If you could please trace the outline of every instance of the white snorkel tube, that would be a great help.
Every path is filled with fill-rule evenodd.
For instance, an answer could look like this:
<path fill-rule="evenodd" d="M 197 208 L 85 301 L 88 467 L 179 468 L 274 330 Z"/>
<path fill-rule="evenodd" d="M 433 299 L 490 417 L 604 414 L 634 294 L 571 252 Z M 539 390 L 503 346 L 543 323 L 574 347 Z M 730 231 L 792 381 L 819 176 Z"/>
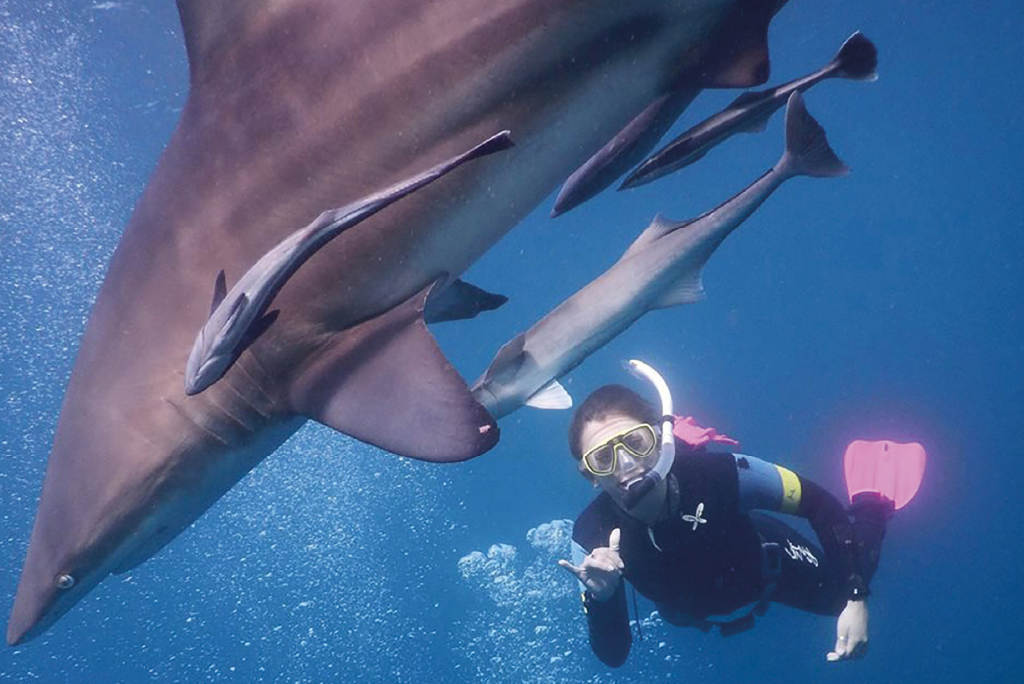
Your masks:
<path fill-rule="evenodd" d="M 642 361 L 631 359 L 625 365 L 628 371 L 635 376 L 644 378 L 654 385 L 658 393 L 661 405 L 662 419 L 660 456 L 655 466 L 641 477 L 624 484 L 622 490 L 622 503 L 628 509 L 632 508 L 660 482 L 666 478 L 674 462 L 675 453 L 674 420 L 672 399 L 670 391 L 663 377 L 654 369 Z"/>

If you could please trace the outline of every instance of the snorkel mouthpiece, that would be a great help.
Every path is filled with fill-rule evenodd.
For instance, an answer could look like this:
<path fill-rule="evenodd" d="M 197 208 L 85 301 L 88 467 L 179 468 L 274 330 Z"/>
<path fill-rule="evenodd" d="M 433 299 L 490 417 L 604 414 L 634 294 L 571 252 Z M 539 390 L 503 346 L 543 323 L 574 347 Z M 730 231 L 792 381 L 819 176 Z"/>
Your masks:
<path fill-rule="evenodd" d="M 633 359 L 624 364 L 627 370 L 636 377 L 644 378 L 654 385 L 658 393 L 661 406 L 662 421 L 660 457 L 656 465 L 642 477 L 623 484 L 621 488 L 622 503 L 628 509 L 634 508 L 658 483 L 666 478 L 674 462 L 675 448 L 673 407 L 671 394 L 666 382 L 658 372 L 644 362 Z"/>

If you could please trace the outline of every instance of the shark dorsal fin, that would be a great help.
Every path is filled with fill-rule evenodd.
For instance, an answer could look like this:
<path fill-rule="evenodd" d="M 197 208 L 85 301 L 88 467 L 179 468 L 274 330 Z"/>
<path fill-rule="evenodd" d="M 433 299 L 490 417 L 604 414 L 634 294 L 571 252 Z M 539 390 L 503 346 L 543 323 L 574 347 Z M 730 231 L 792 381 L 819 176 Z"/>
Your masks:
<path fill-rule="evenodd" d="M 570 395 L 556 379 L 553 379 L 530 397 L 525 403 L 528 406 L 539 409 L 545 409 L 564 410 L 572 407 L 573 401 Z"/>
<path fill-rule="evenodd" d="M 631 256 L 642 249 L 668 234 L 685 227 L 693 223 L 699 219 L 692 219 L 679 222 L 674 222 L 665 218 L 663 214 L 659 213 L 655 217 L 650 224 L 637 238 L 624 253 L 620 260 Z"/>
<path fill-rule="evenodd" d="M 212 316 L 227 294 L 225 270 L 221 270 L 216 279 L 210 310 L 210 315 Z"/>

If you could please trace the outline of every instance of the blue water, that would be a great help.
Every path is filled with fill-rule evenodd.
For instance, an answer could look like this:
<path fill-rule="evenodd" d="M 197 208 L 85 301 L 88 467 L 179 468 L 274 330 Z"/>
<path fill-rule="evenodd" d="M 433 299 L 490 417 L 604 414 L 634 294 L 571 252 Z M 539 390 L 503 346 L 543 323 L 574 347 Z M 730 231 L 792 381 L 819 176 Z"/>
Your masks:
<path fill-rule="evenodd" d="M 1017 0 L 970 4 L 819 0 L 792 0 L 772 26 L 773 84 L 816 68 L 858 27 L 880 46 L 880 80 L 874 83 L 827 82 L 810 91 L 806 102 L 854 173 L 840 180 L 796 180 L 786 185 L 716 253 L 706 271 L 707 302 L 650 314 L 572 373 L 564 384 L 578 399 L 605 382 L 628 382 L 619 360 L 641 356 L 664 372 L 684 410 L 740 439 L 746 452 L 786 464 L 840 494 L 842 449 L 855 436 L 920 440 L 930 451 L 929 471 L 919 497 L 891 523 L 871 599 L 871 653 L 858 663 L 826 664 L 825 655 L 834 642 L 834 621 L 775 606 L 753 631 L 728 639 L 665 626 L 641 598 L 644 635 L 621 670 L 607 670 L 589 652 L 574 581 L 553 563 L 567 553 L 570 522 L 594 494 L 576 473 L 564 443 L 569 414 L 523 409 L 503 421 L 500 445 L 477 461 L 445 468 L 399 459 L 315 426 L 302 430 L 158 556 L 126 575 L 110 578 L 43 636 L 21 647 L 0 649 L 0 682 L 658 682 L 1001 682 L 1024 681 L 1020 641 L 1024 620 L 1019 523 L 1024 415 L 1024 231 L 1022 227 L 1024 8 Z M 0 0 L 0 564 L 0 606 L 12 602 L 62 396 L 90 306 L 127 218 L 175 122 L 187 90 L 186 62 L 173 3 Z M 781 149 L 781 116 L 763 134 L 735 137 L 691 169 L 629 194 L 608 193 L 554 222 L 546 218 L 550 200 L 474 266 L 466 279 L 512 298 L 504 308 L 475 321 L 438 327 L 436 335 L 454 363 L 470 380 L 486 367 L 494 351 L 612 263 L 657 211 L 677 219 L 694 216 L 735 193 L 774 162 Z M 735 92 L 704 92 L 681 120 L 679 131 L 727 104 Z"/>

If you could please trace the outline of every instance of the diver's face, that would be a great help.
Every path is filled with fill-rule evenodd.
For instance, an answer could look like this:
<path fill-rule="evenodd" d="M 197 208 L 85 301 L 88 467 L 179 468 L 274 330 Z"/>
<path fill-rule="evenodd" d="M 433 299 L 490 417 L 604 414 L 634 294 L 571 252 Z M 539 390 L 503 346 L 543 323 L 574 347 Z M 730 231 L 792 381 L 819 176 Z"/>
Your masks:
<path fill-rule="evenodd" d="M 609 475 L 595 475 L 589 472 L 581 459 L 579 467 L 584 476 L 595 482 L 608 493 L 617 496 L 621 485 L 642 476 L 657 464 L 658 456 L 656 452 L 645 458 L 637 458 L 619 444 L 615 449 L 615 468 Z M 641 425 L 641 421 L 629 416 L 612 414 L 602 419 L 585 423 L 581 432 L 581 442 L 584 454 Z"/>

